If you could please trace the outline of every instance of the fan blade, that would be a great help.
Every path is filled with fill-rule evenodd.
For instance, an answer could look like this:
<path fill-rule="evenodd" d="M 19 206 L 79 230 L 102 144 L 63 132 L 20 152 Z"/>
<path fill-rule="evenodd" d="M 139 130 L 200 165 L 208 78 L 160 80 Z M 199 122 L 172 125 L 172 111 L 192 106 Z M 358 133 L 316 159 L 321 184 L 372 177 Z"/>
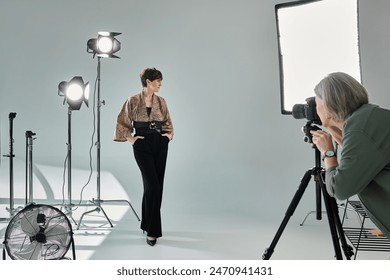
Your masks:
<path fill-rule="evenodd" d="M 42 247 L 42 243 L 34 242 L 24 246 L 19 250 L 14 250 L 13 252 L 13 256 L 20 260 L 39 260 L 41 255 Z"/>
<path fill-rule="evenodd" d="M 23 213 L 22 217 L 21 218 L 21 227 L 22 231 L 31 237 L 36 235 L 39 231 L 39 226 L 37 223 L 38 209 L 34 209 L 31 211 L 26 212 L 28 213 Z"/>
<path fill-rule="evenodd" d="M 46 238 L 47 242 L 57 242 L 65 246 L 65 245 L 70 242 L 66 242 L 70 239 L 70 235 L 68 230 L 67 232 L 67 228 L 62 225 L 56 225 L 54 226 L 49 227 L 45 230 Z"/>

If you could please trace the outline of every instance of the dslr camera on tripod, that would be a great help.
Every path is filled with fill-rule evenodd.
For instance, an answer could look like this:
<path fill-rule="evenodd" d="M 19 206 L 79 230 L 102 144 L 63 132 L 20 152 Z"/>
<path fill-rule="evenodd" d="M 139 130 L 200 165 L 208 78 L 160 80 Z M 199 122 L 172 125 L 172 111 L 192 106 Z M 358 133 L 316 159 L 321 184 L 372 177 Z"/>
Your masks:
<path fill-rule="evenodd" d="M 302 119 L 306 118 L 308 121 L 307 123 L 302 129 L 305 135 L 304 140 L 305 142 L 312 143 L 312 135 L 309 131 L 316 130 L 320 130 L 322 129 L 316 125 L 322 125 L 322 123 L 318 115 L 316 110 L 316 106 L 315 97 L 308 97 L 310 98 L 306 98 L 306 104 L 295 104 L 292 109 L 292 114 L 295 119 Z"/>

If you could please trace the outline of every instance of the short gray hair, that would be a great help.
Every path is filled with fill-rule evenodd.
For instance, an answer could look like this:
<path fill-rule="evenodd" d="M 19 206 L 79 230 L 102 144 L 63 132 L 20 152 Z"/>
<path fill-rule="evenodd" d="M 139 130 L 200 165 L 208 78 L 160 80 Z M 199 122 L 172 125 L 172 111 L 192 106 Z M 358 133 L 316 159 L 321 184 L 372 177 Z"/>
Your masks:
<path fill-rule="evenodd" d="M 342 72 L 336 72 L 330 74 L 321 80 L 316 86 L 314 90 L 316 96 L 324 102 L 324 105 L 336 120 L 343 120 L 352 113 L 364 104 L 368 104 L 368 93 L 361 83 L 351 76 Z"/>

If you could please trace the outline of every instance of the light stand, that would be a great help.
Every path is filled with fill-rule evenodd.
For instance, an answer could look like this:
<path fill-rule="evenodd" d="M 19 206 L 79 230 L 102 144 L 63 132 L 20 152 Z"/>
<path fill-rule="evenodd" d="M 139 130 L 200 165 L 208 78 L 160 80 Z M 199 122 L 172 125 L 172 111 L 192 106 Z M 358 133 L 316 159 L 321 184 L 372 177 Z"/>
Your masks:
<path fill-rule="evenodd" d="M 120 42 L 113 37 L 122 33 L 103 32 L 99 32 L 98 39 L 90 39 L 87 44 L 88 47 L 87 52 L 92 53 L 97 56 L 98 60 L 97 71 L 97 137 L 96 148 L 97 146 L 97 199 L 92 198 L 90 202 L 94 204 L 96 208 L 89 211 L 84 212 L 81 216 L 77 229 L 79 229 L 81 223 L 85 215 L 94 212 L 98 212 L 102 211 L 105 217 L 109 223 L 112 228 L 114 226 L 108 217 L 102 206 L 102 203 L 107 202 L 121 203 L 125 203 L 129 205 L 139 222 L 140 219 L 130 202 L 127 200 L 102 200 L 101 197 L 101 153 L 100 130 L 101 125 L 100 122 L 100 110 L 102 105 L 105 105 L 105 101 L 100 101 L 101 61 L 101 57 L 110 57 L 119 58 L 112 53 L 116 53 L 120 48 Z M 104 43 L 104 49 L 100 49 L 99 39 Z M 109 44 L 111 41 L 111 45 Z"/>
<path fill-rule="evenodd" d="M 89 89 L 89 83 L 84 84 L 83 80 L 80 76 L 76 76 L 68 82 L 63 81 L 59 84 L 58 89 L 58 95 L 65 97 L 64 100 L 68 105 L 68 132 L 67 155 L 67 166 L 68 172 L 67 176 L 68 188 L 68 203 L 64 206 L 66 210 L 66 215 L 70 216 L 70 217 L 76 226 L 77 224 L 72 215 L 72 209 L 74 205 L 72 203 L 72 177 L 71 173 L 72 165 L 72 159 L 71 124 L 71 118 L 73 110 L 79 110 L 84 101 L 88 107 Z"/>
<path fill-rule="evenodd" d="M 5 157 L 9 157 L 9 164 L 10 162 L 9 171 L 9 175 L 10 197 L 9 204 L 10 202 L 9 208 L 6 208 L 10 215 L 9 219 L 12 219 L 13 215 L 14 216 L 18 209 L 14 209 L 14 179 L 13 160 L 15 156 L 13 152 L 14 152 L 13 147 L 14 140 L 13 137 L 13 121 L 16 117 L 16 113 L 12 112 L 9 115 L 9 154 L 7 155 L 2 155 Z M 0 221 L 7 221 L 8 219 L 9 218 L 1 218 Z"/>
<path fill-rule="evenodd" d="M 36 135 L 37 134 L 30 131 L 26 131 L 25 135 L 26 137 L 26 173 L 25 200 L 25 205 L 27 205 L 31 203 L 33 203 L 33 140 L 35 140 L 36 139 L 32 137 Z"/>

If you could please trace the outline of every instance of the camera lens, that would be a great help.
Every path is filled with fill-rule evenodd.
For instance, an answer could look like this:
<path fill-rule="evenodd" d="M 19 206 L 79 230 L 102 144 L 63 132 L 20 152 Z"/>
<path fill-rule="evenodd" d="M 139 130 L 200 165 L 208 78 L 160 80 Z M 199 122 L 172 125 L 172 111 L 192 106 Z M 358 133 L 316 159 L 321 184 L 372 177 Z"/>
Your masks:
<path fill-rule="evenodd" d="M 292 109 L 292 116 L 296 119 L 302 119 L 306 118 L 305 104 L 295 104 Z"/>

